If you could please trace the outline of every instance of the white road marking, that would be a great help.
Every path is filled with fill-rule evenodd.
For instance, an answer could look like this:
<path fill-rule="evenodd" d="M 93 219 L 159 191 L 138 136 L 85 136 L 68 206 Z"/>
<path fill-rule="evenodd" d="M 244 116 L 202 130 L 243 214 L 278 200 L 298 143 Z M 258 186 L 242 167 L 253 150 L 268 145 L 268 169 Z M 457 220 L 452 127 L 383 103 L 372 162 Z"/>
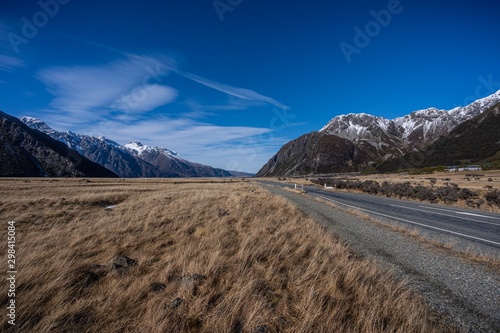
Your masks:
<path fill-rule="evenodd" d="M 431 212 L 427 210 L 414 208 L 409 207 L 405 206 L 391 204 L 391 206 L 398 207 L 406 209 L 420 211 L 433 214 L 450 217 L 457 219 L 460 219 L 468 221 L 472 221 L 480 223 L 493 225 L 498 226 L 500 226 L 500 224 L 491 222 L 484 221 L 468 218 L 453 215 L 440 213 L 436 212 Z M 425 206 L 420 206 L 418 207 L 422 207 L 426 208 Z"/>
<path fill-rule="evenodd" d="M 483 215 L 471 213 L 465 212 L 456 212 L 456 214 L 468 215 L 473 216 L 487 218 L 493 218 L 494 220 L 494 217 L 491 217 Z"/>
<path fill-rule="evenodd" d="M 396 217 L 384 214 L 371 211 L 361 208 L 343 203 L 318 194 L 314 194 L 317 196 L 330 201 L 352 208 L 367 212 L 373 214 L 378 215 L 389 218 L 402 221 L 407 223 L 417 225 L 428 228 L 448 233 L 460 236 L 477 240 L 497 245 L 500 245 L 500 243 L 485 239 L 465 234 L 456 232 L 449 230 L 441 228 L 431 226 L 416 222 Z"/>
<path fill-rule="evenodd" d="M 455 213 L 457 214 L 472 215 L 486 218 L 500 220 L 500 218 L 498 217 L 484 215 L 469 213 L 465 212 L 461 212 L 448 209 L 439 208 L 435 207 L 423 206 L 419 206 L 419 207 L 436 210 L 445 211 Z"/>

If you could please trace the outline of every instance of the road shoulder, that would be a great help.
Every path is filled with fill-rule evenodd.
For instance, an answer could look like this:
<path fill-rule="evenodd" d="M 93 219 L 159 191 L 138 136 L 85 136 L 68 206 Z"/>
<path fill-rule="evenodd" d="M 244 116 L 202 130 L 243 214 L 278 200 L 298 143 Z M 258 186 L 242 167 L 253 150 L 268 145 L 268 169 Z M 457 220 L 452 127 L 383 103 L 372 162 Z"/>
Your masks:
<path fill-rule="evenodd" d="M 425 300 L 437 313 L 469 332 L 500 332 L 500 314 L 497 309 L 500 302 L 500 277 L 493 272 L 486 270 L 480 265 L 466 263 L 457 258 L 448 256 L 443 253 L 434 252 L 416 241 L 410 238 L 368 222 L 353 215 L 340 211 L 302 195 L 270 186 L 261 185 L 274 194 L 285 197 L 300 208 L 302 212 L 314 218 L 321 224 L 329 229 L 358 252 L 377 261 L 382 265 L 393 270 L 403 279 L 407 281 L 410 287 L 422 295 Z"/>

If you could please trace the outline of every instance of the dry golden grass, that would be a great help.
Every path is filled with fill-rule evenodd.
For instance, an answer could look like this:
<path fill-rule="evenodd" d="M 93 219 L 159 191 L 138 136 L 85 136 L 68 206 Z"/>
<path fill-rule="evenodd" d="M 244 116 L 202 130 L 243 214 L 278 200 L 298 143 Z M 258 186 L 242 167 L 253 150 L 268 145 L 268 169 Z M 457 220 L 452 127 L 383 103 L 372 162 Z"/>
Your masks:
<path fill-rule="evenodd" d="M 419 297 L 374 263 L 358 256 L 312 220 L 306 218 L 290 203 L 248 183 L 176 183 L 159 180 L 0 180 L 0 219 L 3 223 L 2 239 L 6 239 L 6 221 L 16 220 L 18 271 L 16 332 L 310 332 L 447 332 L 452 331 L 432 314 Z M 120 268 L 112 265 L 118 255 L 136 260 L 138 264 Z M 4 319 L 7 300 L 6 292 L 1 292 L 0 301 Z M 16 331 L 2 322 L 2 331 Z M 0 289 L 6 291 L 6 280 L 1 280 Z M 116 204 L 112 210 L 104 208 Z"/>
<path fill-rule="evenodd" d="M 488 171 L 480 171 L 446 172 L 435 172 L 432 174 L 412 175 L 388 174 L 379 174 L 354 177 L 360 181 L 373 180 L 382 183 L 384 180 L 392 183 L 398 183 L 409 182 L 414 185 L 421 185 L 430 186 L 430 178 L 435 178 L 436 180 L 435 186 L 443 186 L 447 183 L 456 183 L 459 187 L 481 192 L 487 190 L 489 185 L 493 188 L 500 188 L 500 170 L 492 170 Z"/>

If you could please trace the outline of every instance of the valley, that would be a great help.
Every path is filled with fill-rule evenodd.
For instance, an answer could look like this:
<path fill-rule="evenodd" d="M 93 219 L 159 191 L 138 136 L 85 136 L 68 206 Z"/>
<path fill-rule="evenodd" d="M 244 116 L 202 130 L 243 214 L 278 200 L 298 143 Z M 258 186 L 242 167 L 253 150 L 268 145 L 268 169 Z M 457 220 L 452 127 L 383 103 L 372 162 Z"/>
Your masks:
<path fill-rule="evenodd" d="M 5 276 L 0 281 L 0 333 L 500 333 L 500 46 L 498 42 L 500 2 L 383 0 L 378 1 L 249 1 L 245 0 L 135 1 L 6 0 L 0 6 L 0 234 Z"/>
<path fill-rule="evenodd" d="M 344 332 L 456 332 L 456 323 L 441 320 L 420 296 L 389 270 L 345 245 L 333 230 L 321 226 L 288 201 L 251 182 L 208 179 L 201 180 L 49 179 L 24 178 L 20 179 L 0 179 L 0 220 L 15 221 L 17 236 L 17 325 L 2 324 L 3 332 L 116 332 L 117 327 L 127 327 L 126 332 L 223 332 L 317 332 L 334 330 Z M 0 299 L 3 309 L 9 300 L 5 293 Z M 8 281 L 4 279 L 0 284 L 3 289 Z"/>

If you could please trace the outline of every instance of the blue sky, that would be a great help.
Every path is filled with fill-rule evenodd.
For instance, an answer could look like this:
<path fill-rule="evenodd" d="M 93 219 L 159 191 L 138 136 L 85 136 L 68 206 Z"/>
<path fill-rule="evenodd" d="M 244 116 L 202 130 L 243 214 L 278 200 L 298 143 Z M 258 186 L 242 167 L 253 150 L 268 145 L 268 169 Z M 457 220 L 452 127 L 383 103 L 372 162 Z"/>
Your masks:
<path fill-rule="evenodd" d="M 29 115 L 40 118 L 56 129 L 107 137 L 121 143 L 136 141 L 169 148 L 192 160 L 222 168 L 255 172 L 286 142 L 311 131 L 318 130 L 336 115 L 354 112 L 362 112 L 392 118 L 431 106 L 449 109 L 488 95 L 500 89 L 499 5 L 493 1 L 456 1 L 446 4 L 428 0 L 353 1 L 187 0 L 97 1 L 65 0 L 17 1 L 2 0 L 0 7 L 0 109 L 15 116 Z"/>

